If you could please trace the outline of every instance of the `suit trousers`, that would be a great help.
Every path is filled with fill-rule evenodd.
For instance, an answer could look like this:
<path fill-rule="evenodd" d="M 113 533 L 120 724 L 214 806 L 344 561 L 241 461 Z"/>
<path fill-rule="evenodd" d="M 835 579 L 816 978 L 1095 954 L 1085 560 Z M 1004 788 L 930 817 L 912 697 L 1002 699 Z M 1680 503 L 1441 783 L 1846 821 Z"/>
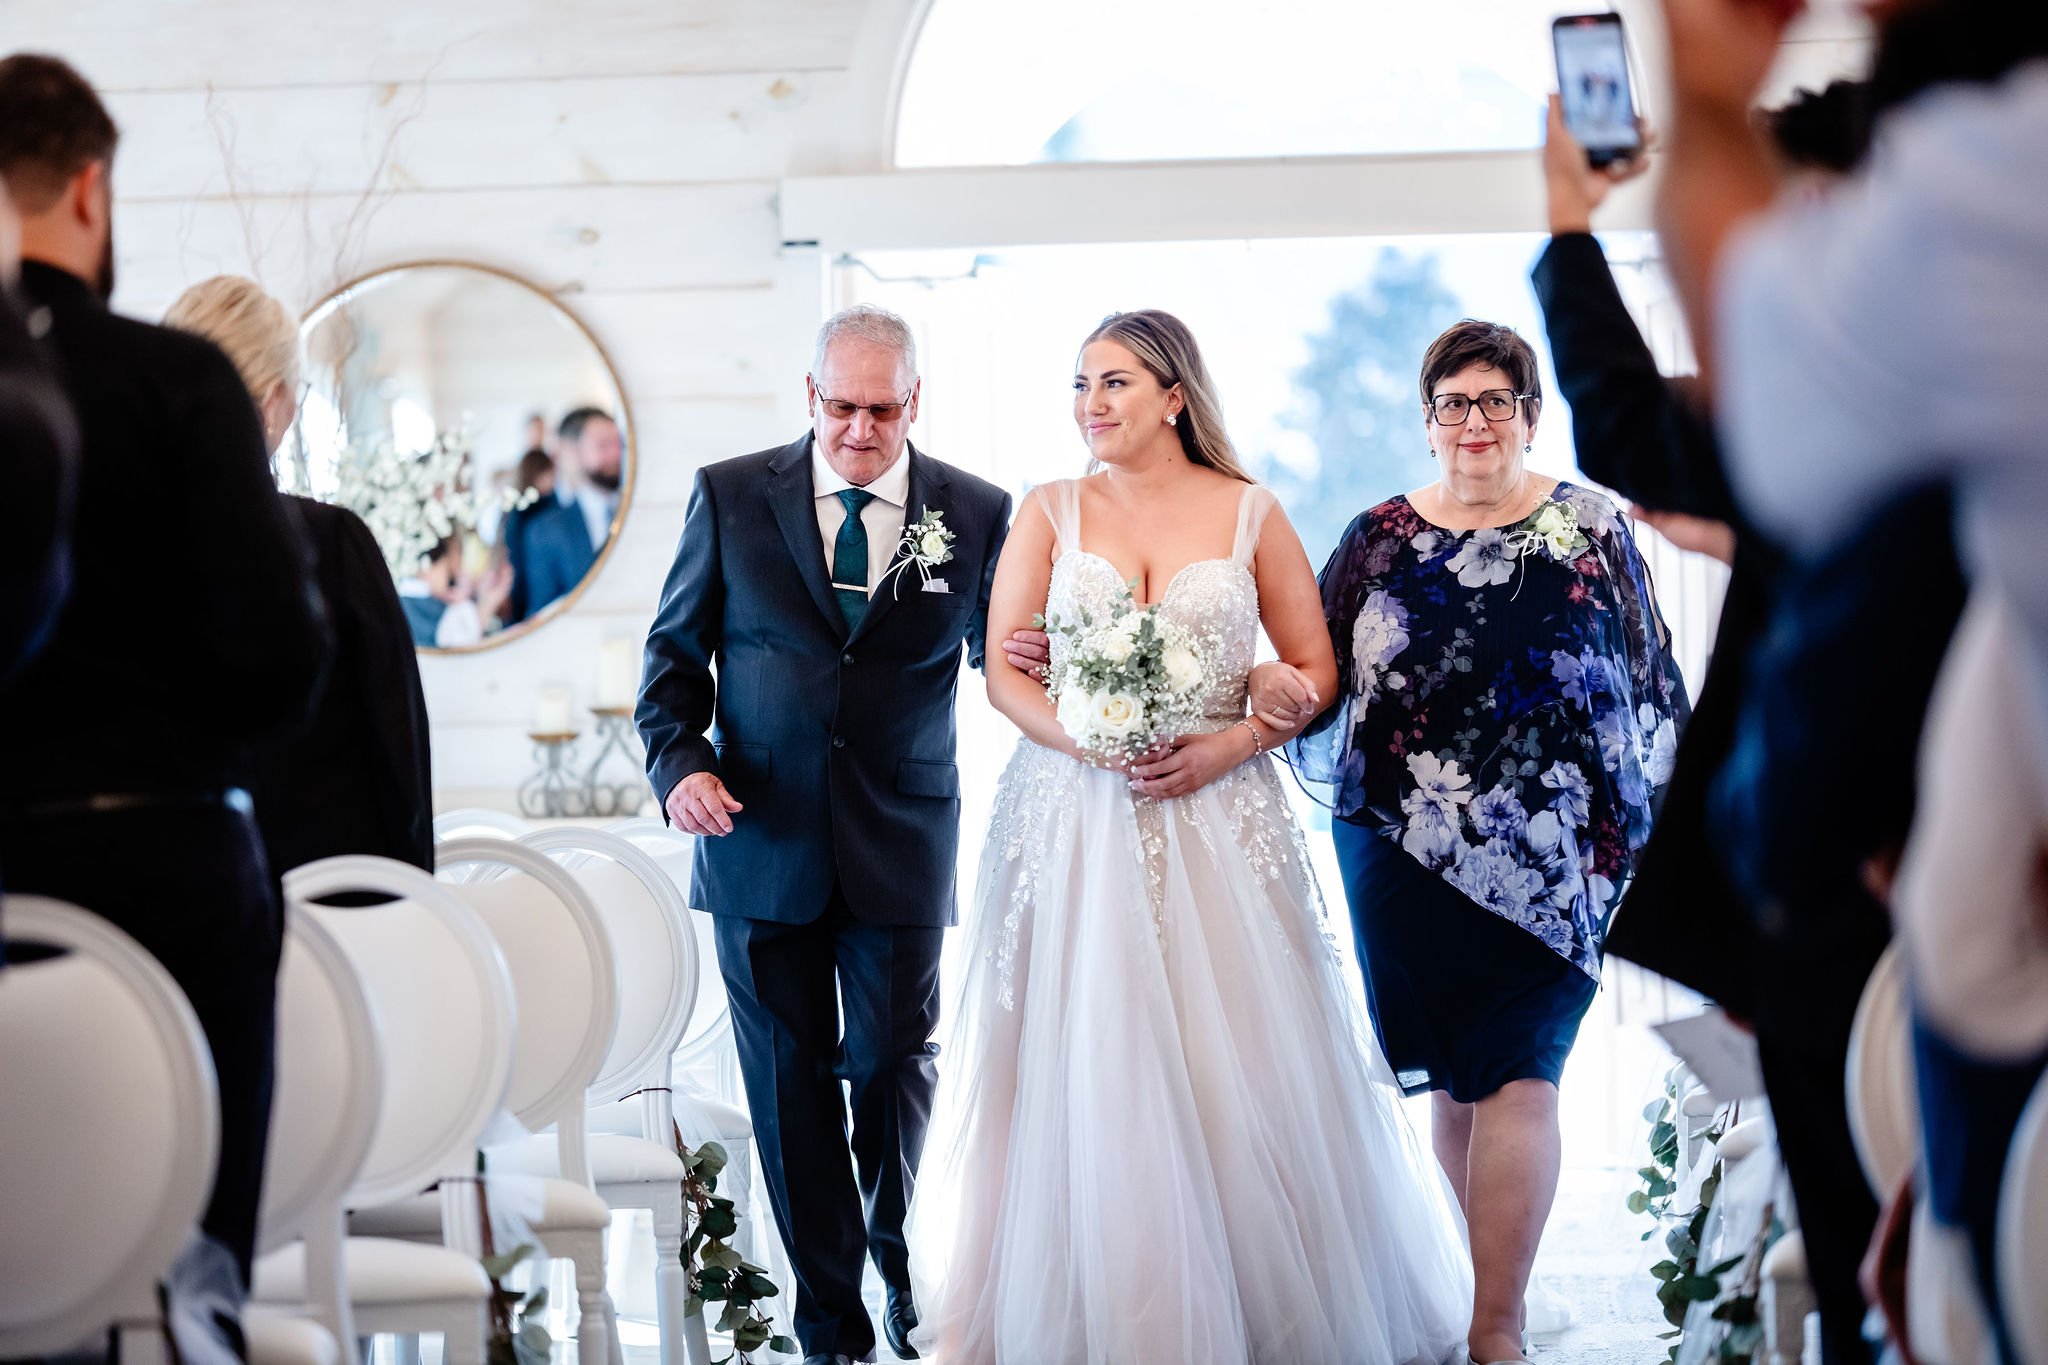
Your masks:
<path fill-rule="evenodd" d="M 281 904 L 253 818 L 225 807 L 153 806 L 123 811 L 22 817 L 0 822 L 0 865 L 5 867 L 9 892 L 65 899 L 114 923 L 158 958 L 191 1002 L 212 1053 L 221 1102 L 220 1148 L 217 1175 L 201 1229 L 232 1252 L 246 1288 L 253 1254 L 272 1094 L 276 978 L 281 948 Z"/>
<path fill-rule="evenodd" d="M 944 930 L 938 927 L 872 925 L 853 918 L 837 886 L 821 916 L 799 925 L 716 915 L 716 946 L 729 997 L 737 1047 L 766 1184 L 796 1280 L 792 1328 L 805 1353 L 871 1358 L 876 1334 L 861 1297 L 862 1256 L 870 1256 L 886 1285 L 909 1290 L 909 1259 L 903 1228 L 936 1089 L 939 960 Z"/>

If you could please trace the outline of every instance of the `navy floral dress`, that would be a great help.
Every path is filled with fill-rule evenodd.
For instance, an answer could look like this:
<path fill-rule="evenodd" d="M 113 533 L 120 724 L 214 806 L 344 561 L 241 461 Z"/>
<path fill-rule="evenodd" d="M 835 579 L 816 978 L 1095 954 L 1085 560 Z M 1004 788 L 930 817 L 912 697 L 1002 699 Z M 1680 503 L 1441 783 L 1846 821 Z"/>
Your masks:
<path fill-rule="evenodd" d="M 1341 675 L 1338 702 L 1289 754 L 1301 774 L 1331 786 L 1337 838 L 1375 1015 L 1390 1060 L 1400 1072 L 1470 1071 L 1453 1040 L 1404 1048 L 1402 1038 L 1459 1032 L 1453 1019 L 1381 1018 L 1406 1013 L 1444 1014 L 1447 995 L 1483 1030 L 1524 1036 L 1552 1015 L 1570 1026 L 1542 1058 L 1493 1058 L 1476 1067 L 1488 1085 L 1523 1073 L 1554 1079 L 1599 975 L 1602 937 L 1649 834 L 1655 798 L 1670 774 L 1688 703 L 1643 561 L 1622 516 L 1606 497 L 1563 481 L 1521 524 L 1459 533 L 1430 524 L 1401 496 L 1363 513 L 1348 529 L 1319 580 Z M 1475 981 L 1500 998 L 1521 997 L 1522 1015 L 1485 1021 L 1470 1010 Z M 1492 926 L 1442 902 L 1444 889 L 1490 914 Z M 1437 1076 L 1436 1087 L 1490 1094 L 1483 1084 L 1454 1085 Z M 1502 924 L 1548 952 L 1531 957 Z M 1536 1000 L 1527 981 L 1556 976 Z"/>

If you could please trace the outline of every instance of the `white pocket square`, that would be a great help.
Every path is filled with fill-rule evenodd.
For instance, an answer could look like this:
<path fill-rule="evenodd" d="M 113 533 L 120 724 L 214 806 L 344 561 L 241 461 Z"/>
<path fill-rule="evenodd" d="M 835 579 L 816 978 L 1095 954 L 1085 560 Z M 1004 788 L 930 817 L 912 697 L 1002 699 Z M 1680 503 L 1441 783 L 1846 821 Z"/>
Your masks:
<path fill-rule="evenodd" d="M 922 591 L 930 593 L 950 593 L 950 585 L 945 579 L 933 578 L 923 581 Z"/>

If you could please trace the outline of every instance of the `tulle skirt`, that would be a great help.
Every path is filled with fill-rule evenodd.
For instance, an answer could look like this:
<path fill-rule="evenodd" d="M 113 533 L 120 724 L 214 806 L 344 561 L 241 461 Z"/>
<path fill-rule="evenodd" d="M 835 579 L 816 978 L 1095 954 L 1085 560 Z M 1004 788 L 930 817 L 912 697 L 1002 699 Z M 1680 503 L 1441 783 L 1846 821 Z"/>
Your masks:
<path fill-rule="evenodd" d="M 916 1338 L 944 1364 L 1407 1365 L 1460 1359 L 1473 1289 L 1463 1230 L 1446 1182 L 1399 1109 L 1392 1077 L 1344 991 L 1302 845 L 1271 764 L 1254 761 L 1192 795 L 1166 802 L 1134 799 L 1124 779 L 1024 741 L 1004 774 L 980 874 L 953 1041 L 909 1223 L 914 1273 L 924 1324 Z"/>

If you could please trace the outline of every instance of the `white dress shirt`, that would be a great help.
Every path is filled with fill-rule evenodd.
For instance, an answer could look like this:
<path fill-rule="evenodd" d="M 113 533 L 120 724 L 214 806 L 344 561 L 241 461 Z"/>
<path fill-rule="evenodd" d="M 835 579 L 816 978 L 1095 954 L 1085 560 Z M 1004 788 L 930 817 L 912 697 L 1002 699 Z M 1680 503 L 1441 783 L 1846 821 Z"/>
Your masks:
<path fill-rule="evenodd" d="M 903 454 L 864 489 L 874 495 L 861 510 L 868 543 L 868 574 L 864 586 L 872 590 L 892 562 L 905 524 L 909 477 L 909 456 L 907 446 Z M 845 507 L 837 495 L 840 490 L 855 487 L 830 467 L 814 443 L 812 447 L 812 473 L 815 506 L 827 575 L 831 575 L 838 535 L 846 517 Z"/>
<path fill-rule="evenodd" d="M 582 516 L 592 549 L 596 552 L 602 552 L 608 540 L 617 509 L 619 496 L 617 492 L 606 492 L 586 483 L 579 482 L 572 493 L 565 491 L 559 499 L 576 507 Z"/>

